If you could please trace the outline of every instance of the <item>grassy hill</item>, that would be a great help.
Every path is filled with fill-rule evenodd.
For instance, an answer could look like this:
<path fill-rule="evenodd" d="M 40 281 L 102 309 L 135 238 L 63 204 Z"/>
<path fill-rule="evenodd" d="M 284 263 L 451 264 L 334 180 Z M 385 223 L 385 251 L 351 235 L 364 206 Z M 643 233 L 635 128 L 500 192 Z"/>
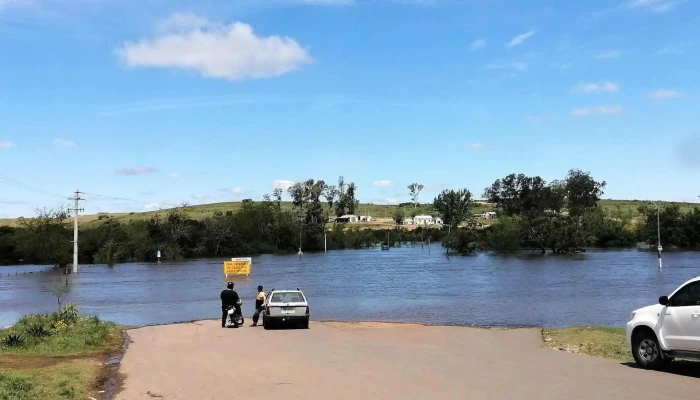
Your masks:
<path fill-rule="evenodd" d="M 410 206 L 401 207 L 397 205 L 383 205 L 371 204 L 360 204 L 358 215 L 369 215 L 376 219 L 392 219 L 397 210 L 403 210 L 408 219 L 415 210 L 419 214 L 435 214 L 431 206 L 426 204 L 421 205 L 416 209 Z M 216 212 L 234 211 L 242 207 L 242 202 L 225 202 L 190 206 L 186 209 L 190 217 L 196 219 L 203 219 L 212 215 Z M 108 218 L 122 222 L 127 222 L 131 220 L 142 220 L 147 219 L 157 213 L 153 212 L 141 212 L 83 215 L 79 216 L 79 223 L 84 224 L 100 223 L 100 221 Z M 615 211 L 625 213 L 634 218 L 639 217 L 638 207 L 645 204 L 651 205 L 650 201 L 636 200 L 601 200 L 600 204 L 606 212 L 611 212 Z M 670 202 L 662 204 L 678 205 L 682 212 L 688 212 L 700 203 L 685 203 Z M 493 210 L 492 205 L 479 201 L 473 212 L 478 213 Z M 0 226 L 18 226 L 18 219 L 0 219 Z M 292 209 L 292 202 L 282 202 L 283 209 Z"/>

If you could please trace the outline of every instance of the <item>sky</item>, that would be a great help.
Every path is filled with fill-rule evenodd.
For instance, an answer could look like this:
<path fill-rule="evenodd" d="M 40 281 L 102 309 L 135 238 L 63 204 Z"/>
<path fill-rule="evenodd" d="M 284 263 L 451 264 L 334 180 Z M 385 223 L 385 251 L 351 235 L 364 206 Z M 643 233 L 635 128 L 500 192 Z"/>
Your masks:
<path fill-rule="evenodd" d="M 700 183 L 700 0 L 596 0 L 571 2 L 535 0 L 0 0 L 0 217 L 31 216 L 36 208 L 63 205 L 76 189 L 83 192 L 85 213 L 151 210 L 184 202 L 195 204 L 260 198 L 274 189 L 311 178 L 335 183 L 340 175 L 357 184 L 360 201 L 387 204 L 409 201 L 407 185 L 415 181 L 426 185 L 418 200 L 428 202 L 443 189 L 468 188 L 478 198 L 493 181 L 512 173 L 538 175 L 549 181 L 563 178 L 570 169 L 589 171 L 595 179 L 607 182 L 604 198 L 698 201 Z"/>

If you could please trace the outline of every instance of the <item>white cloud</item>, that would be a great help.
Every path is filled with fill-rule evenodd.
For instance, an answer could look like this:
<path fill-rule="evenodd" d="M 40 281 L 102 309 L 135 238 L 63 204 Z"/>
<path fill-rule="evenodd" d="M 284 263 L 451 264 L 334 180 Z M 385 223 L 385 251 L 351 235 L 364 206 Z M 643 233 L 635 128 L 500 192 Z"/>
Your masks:
<path fill-rule="evenodd" d="M 682 93 L 677 91 L 671 90 L 658 90 L 660 91 L 656 91 L 648 93 L 647 96 L 648 98 L 656 100 L 664 100 L 673 98 L 677 98 L 682 96 Z"/>
<path fill-rule="evenodd" d="M 144 209 L 147 211 L 153 211 L 157 210 L 161 208 L 161 205 L 158 203 L 147 203 L 146 205 L 145 203 Z"/>
<path fill-rule="evenodd" d="M 469 47 L 470 51 L 475 51 L 483 48 L 486 47 L 487 43 L 486 40 L 482 39 L 477 39 L 472 42 Z"/>
<path fill-rule="evenodd" d="M 594 55 L 594 58 L 599 59 L 615 59 L 620 58 L 622 54 L 620 51 L 616 50 L 606 50 L 608 51 L 603 51 L 599 52 Z"/>
<path fill-rule="evenodd" d="M 627 3 L 629 8 L 636 9 L 643 9 L 651 11 L 657 13 L 665 13 L 674 9 L 676 5 L 685 0 L 674 0 L 676 1 L 668 0 L 632 0 Z"/>
<path fill-rule="evenodd" d="M 536 34 L 536 30 L 531 30 L 527 32 L 516 36 L 506 45 L 509 49 L 510 48 L 522 45 L 523 43 Z"/>
<path fill-rule="evenodd" d="M 177 179 L 180 178 L 180 174 L 178 173 L 169 173 L 168 176 L 169 177 L 173 179 Z"/>
<path fill-rule="evenodd" d="M 295 182 L 290 180 L 275 180 L 273 183 L 273 188 L 278 189 L 278 188 L 283 190 L 286 191 L 292 186 L 296 183 Z"/>
<path fill-rule="evenodd" d="M 590 83 L 580 84 L 571 89 L 575 93 L 611 93 L 619 91 L 619 85 L 614 82 L 606 81 L 608 82 L 594 83 Z"/>
<path fill-rule="evenodd" d="M 52 142 L 55 147 L 64 148 L 75 148 L 78 146 L 73 142 L 65 139 L 59 138 L 55 138 Z"/>
<path fill-rule="evenodd" d="M 666 46 L 659 51 L 660 54 L 673 55 L 679 55 L 687 53 L 691 48 L 694 44 L 692 42 L 684 41 L 683 42 L 673 43 Z"/>
<path fill-rule="evenodd" d="M 551 67 L 557 69 L 561 71 L 565 71 L 569 69 L 573 64 L 569 62 L 565 62 L 557 63 L 559 62 L 554 62 L 550 64 Z"/>
<path fill-rule="evenodd" d="M 440 190 L 445 188 L 445 185 L 441 183 L 430 183 L 424 185 L 424 190 L 429 191 L 433 191 Z"/>
<path fill-rule="evenodd" d="M 482 142 L 472 142 L 468 144 L 469 147 L 473 149 L 478 149 L 483 147 L 484 146 Z"/>
<path fill-rule="evenodd" d="M 378 180 L 373 182 L 373 186 L 378 187 L 385 187 L 393 185 L 393 181 L 391 180 Z"/>
<path fill-rule="evenodd" d="M 488 69 L 514 69 L 520 71 L 527 69 L 528 65 L 527 63 L 523 62 L 512 62 L 514 63 L 496 64 L 487 64 L 486 67 Z"/>
<path fill-rule="evenodd" d="M 139 175 L 159 172 L 158 168 L 150 166 L 138 166 L 140 167 L 124 168 L 118 169 L 115 171 L 117 175 L 126 175 L 124 176 Z"/>
<path fill-rule="evenodd" d="M 257 36 L 250 25 L 238 21 L 228 25 L 206 19 L 190 13 L 174 15 L 157 25 L 158 35 L 153 38 L 142 39 L 137 42 L 128 42 L 116 52 L 130 67 L 170 67 L 196 71 L 207 77 L 227 79 L 231 81 L 278 76 L 297 70 L 303 65 L 313 61 L 312 56 L 294 40 L 288 37 L 274 36 L 263 37 Z"/>
<path fill-rule="evenodd" d="M 622 113 L 623 109 L 621 106 L 609 105 L 603 106 L 597 106 L 578 108 L 572 110 L 571 113 L 572 116 L 581 116 L 604 115 L 613 115 Z"/>
<path fill-rule="evenodd" d="M 15 144 L 11 141 L 0 141 L 0 149 L 8 148 L 13 147 L 14 147 Z"/>

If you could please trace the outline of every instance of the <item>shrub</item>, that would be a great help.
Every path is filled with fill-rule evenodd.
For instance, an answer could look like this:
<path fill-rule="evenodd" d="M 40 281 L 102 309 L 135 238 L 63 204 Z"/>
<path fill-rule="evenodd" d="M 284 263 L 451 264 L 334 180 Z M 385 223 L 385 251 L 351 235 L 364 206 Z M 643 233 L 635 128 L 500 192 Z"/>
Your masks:
<path fill-rule="evenodd" d="M 59 313 L 59 321 L 68 324 L 72 324 L 78 321 L 79 313 L 76 306 L 74 303 L 70 303 L 60 308 Z"/>
<path fill-rule="evenodd" d="M 44 325 L 40 324 L 34 324 L 29 326 L 26 330 L 27 333 L 31 336 L 35 338 L 42 338 L 50 336 L 53 332 Z"/>
<path fill-rule="evenodd" d="M 17 333 L 13 333 L 8 335 L 3 339 L 3 346 L 6 347 L 19 347 L 25 344 L 26 341 L 24 336 L 21 334 Z"/>

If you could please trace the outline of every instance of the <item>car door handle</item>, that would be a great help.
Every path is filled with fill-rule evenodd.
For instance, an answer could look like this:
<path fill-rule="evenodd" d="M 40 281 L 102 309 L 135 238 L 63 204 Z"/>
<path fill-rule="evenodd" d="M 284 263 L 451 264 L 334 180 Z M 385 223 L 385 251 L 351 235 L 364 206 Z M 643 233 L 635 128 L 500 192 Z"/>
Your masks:
<path fill-rule="evenodd" d="M 700 317 L 700 312 L 695 312 L 697 313 L 693 313 L 692 315 L 695 319 L 696 318 Z"/>

